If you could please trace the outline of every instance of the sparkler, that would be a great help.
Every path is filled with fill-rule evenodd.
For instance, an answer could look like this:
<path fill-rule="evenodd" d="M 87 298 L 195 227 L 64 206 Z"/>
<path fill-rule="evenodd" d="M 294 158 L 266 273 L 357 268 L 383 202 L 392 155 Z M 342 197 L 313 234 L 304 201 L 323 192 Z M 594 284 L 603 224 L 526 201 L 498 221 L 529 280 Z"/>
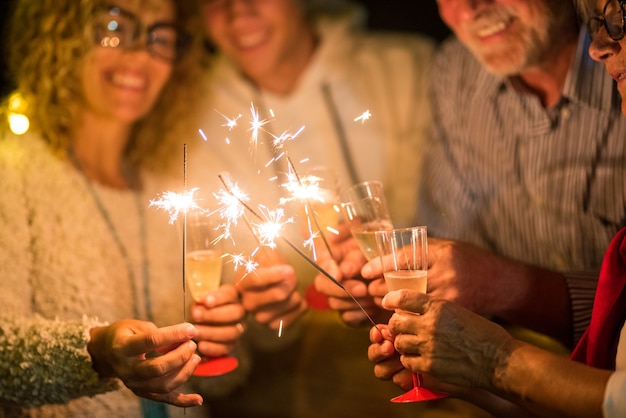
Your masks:
<path fill-rule="evenodd" d="M 251 136 L 250 143 L 252 149 L 256 149 L 258 141 L 258 136 L 259 130 L 270 121 L 266 120 L 267 119 L 261 120 L 259 119 L 259 115 L 253 104 L 251 102 L 251 111 L 252 119 L 250 123 L 250 131 L 252 132 Z"/>
<path fill-rule="evenodd" d="M 366 110 L 364 113 L 354 119 L 355 122 L 360 121 L 361 121 L 362 124 L 372 116 L 369 110 Z"/>
<path fill-rule="evenodd" d="M 332 258 L 332 251 L 317 217 L 316 213 L 311 206 L 311 200 L 322 202 L 324 201 L 319 183 L 321 179 L 314 175 L 303 178 L 299 176 L 291 159 L 287 156 L 288 167 L 289 171 L 287 175 L 288 182 L 283 185 L 291 194 L 293 198 L 281 199 L 281 204 L 287 201 L 296 199 L 302 201 L 304 205 L 305 213 L 307 217 L 307 225 L 312 243 L 314 235 L 310 224 L 311 218 L 329 254 Z M 314 246 L 311 246 L 315 252 Z M 314 251 L 314 259 L 316 255 Z"/>
<path fill-rule="evenodd" d="M 375 328 L 377 326 L 375 322 L 360 303 L 358 301 L 342 284 L 323 268 L 289 240 L 279 233 L 277 232 L 274 236 L 275 238 L 279 238 L 306 261 L 327 278 L 346 293 L 354 302 L 365 315 Z M 261 221 L 270 224 L 267 228 L 277 231 L 281 229 L 277 227 L 275 223 L 266 220 L 245 201 L 239 200 L 239 204 L 247 211 L 251 213 L 255 217 Z M 223 184 L 226 192 L 231 193 L 233 198 L 238 199 L 236 195 L 231 190 L 227 181 L 223 177 L 221 173 L 218 177 Z"/>
<path fill-rule="evenodd" d="M 157 208 L 166 210 L 170 215 L 169 223 L 172 224 L 177 220 L 181 212 L 183 214 L 182 237 L 182 280 L 183 302 L 183 321 L 186 321 L 186 245 L 187 223 L 187 212 L 192 209 L 202 210 L 198 205 L 193 196 L 198 189 L 194 188 L 187 191 L 187 145 L 184 143 L 183 156 L 183 166 L 184 188 L 183 193 L 178 193 L 167 191 L 162 194 L 160 199 L 150 201 L 150 206 L 156 206 Z"/>

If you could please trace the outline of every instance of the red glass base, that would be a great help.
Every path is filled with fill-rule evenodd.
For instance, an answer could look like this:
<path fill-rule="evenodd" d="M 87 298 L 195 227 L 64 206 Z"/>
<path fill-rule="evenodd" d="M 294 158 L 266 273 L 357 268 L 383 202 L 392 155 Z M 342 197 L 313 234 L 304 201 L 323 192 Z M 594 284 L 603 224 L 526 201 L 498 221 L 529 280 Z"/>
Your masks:
<path fill-rule="evenodd" d="M 209 358 L 204 358 L 194 371 L 193 376 L 217 376 L 225 374 L 230 372 L 234 370 L 238 367 L 238 361 L 236 357 L 228 356 L 227 357 Z"/>

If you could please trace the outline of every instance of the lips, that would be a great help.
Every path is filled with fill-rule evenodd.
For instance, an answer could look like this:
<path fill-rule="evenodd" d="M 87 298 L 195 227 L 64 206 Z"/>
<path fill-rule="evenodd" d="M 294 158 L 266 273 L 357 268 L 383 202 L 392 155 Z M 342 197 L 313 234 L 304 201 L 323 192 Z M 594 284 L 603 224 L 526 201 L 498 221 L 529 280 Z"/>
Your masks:
<path fill-rule="evenodd" d="M 496 22 L 485 27 L 481 29 L 476 30 L 477 35 L 482 38 L 485 38 L 496 34 L 506 29 L 508 22 L 507 22 L 499 21 L 501 22 Z"/>
<path fill-rule="evenodd" d="M 259 29 L 251 31 L 252 30 L 248 30 L 244 33 L 240 32 L 238 33 L 234 33 L 231 38 L 232 42 L 237 48 L 242 49 L 250 49 L 258 47 L 262 45 L 267 42 L 269 36 L 267 30 L 259 28 Z"/>
<path fill-rule="evenodd" d="M 479 11 L 470 22 L 467 23 L 467 30 L 474 34 L 480 38 L 487 38 L 502 33 L 511 25 L 514 20 L 515 14 L 506 8 L 500 7 L 492 7 Z"/>
<path fill-rule="evenodd" d="M 626 69 L 619 69 L 621 70 L 612 71 L 611 74 L 612 78 L 616 81 L 619 82 L 623 81 L 626 77 Z"/>
<path fill-rule="evenodd" d="M 128 89 L 142 90 L 147 88 L 148 82 L 146 77 L 135 73 L 115 71 L 110 74 L 109 79 L 115 86 Z"/>

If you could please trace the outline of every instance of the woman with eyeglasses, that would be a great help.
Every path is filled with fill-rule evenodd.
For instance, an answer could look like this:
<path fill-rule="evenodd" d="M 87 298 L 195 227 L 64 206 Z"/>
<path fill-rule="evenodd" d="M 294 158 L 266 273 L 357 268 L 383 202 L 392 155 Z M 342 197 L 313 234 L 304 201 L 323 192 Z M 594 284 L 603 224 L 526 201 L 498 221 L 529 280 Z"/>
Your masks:
<path fill-rule="evenodd" d="M 233 286 L 225 286 L 213 295 L 211 304 L 219 309 L 212 324 L 184 324 L 180 258 L 177 229 L 168 224 L 168 215 L 148 207 L 150 201 L 166 190 L 182 190 L 182 144 L 193 124 L 189 117 L 198 97 L 202 50 L 200 15 L 196 1 L 164 0 L 17 0 L 7 43 L 10 68 L 16 90 L 3 105 L 0 144 L 0 341 L 0 417 L 123 417 L 208 416 L 202 408 L 178 408 L 202 405 L 202 397 L 182 387 L 201 360 L 195 352 L 215 356 L 227 354 L 239 337 L 243 311 Z"/>

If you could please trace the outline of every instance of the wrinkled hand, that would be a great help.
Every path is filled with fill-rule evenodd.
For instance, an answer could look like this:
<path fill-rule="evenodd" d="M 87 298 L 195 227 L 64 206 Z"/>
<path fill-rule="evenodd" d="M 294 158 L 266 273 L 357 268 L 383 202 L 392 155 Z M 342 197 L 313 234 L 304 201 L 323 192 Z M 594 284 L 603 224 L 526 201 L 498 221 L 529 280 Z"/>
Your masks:
<path fill-rule="evenodd" d="M 389 321 L 388 330 L 395 336 L 394 343 L 395 349 L 400 352 L 402 364 L 415 372 L 429 374 L 441 380 L 458 386 L 488 388 L 491 384 L 496 367 L 506 361 L 514 345 L 514 340 L 503 328 L 492 322 L 463 308 L 459 305 L 448 301 L 434 299 L 418 291 L 404 289 L 388 293 L 383 300 L 383 307 L 397 310 Z"/>
<path fill-rule="evenodd" d="M 387 381 L 390 380 L 407 391 L 413 384 L 410 370 L 406 369 L 400 360 L 400 354 L 395 350 L 394 343 L 395 336 L 389 332 L 388 325 L 378 324 L 377 327 L 372 327 L 369 333 L 371 344 L 368 348 L 368 359 L 374 363 L 374 373 L 377 378 Z"/>
<path fill-rule="evenodd" d="M 494 255 L 473 245 L 461 242 L 429 238 L 428 294 L 437 299 L 444 299 L 455 302 L 472 311 L 481 314 L 493 314 L 507 309 L 514 302 L 506 298 L 507 295 L 513 295 L 519 290 L 511 287 L 521 285 L 524 281 L 511 278 L 511 271 L 521 271 L 520 266 L 516 266 L 514 262 Z"/>
<path fill-rule="evenodd" d="M 372 296 L 368 294 L 367 285 L 362 279 L 360 271 L 366 260 L 356 241 L 351 235 L 347 224 L 341 224 L 338 228 L 339 234 L 326 236 L 333 254 L 333 259 L 324 248 L 319 251 L 318 263 L 334 278 L 341 283 L 348 292 L 353 295 L 371 317 L 381 321 L 386 321 L 388 314 L 379 308 L 374 302 Z M 366 316 L 347 293 L 320 272 L 315 278 L 314 284 L 318 291 L 328 296 L 329 307 L 340 312 L 342 320 L 352 326 L 360 325 L 368 321 Z"/>
<path fill-rule="evenodd" d="M 219 357 L 227 355 L 234 350 L 236 344 L 244 330 L 243 326 L 245 311 L 239 300 L 239 295 L 234 285 L 230 284 L 223 284 L 216 290 L 211 292 L 202 300 L 193 305 L 191 313 L 198 332 L 198 351 L 206 357 Z"/>
<path fill-rule="evenodd" d="M 259 266 L 256 271 L 247 275 L 237 282 L 237 288 L 241 294 L 242 302 L 246 311 L 252 312 L 255 320 L 273 330 L 278 330 L 280 326 L 287 327 L 291 324 L 307 310 L 308 306 L 305 300 L 297 289 L 297 278 L 294 268 L 287 264 L 273 264 L 275 265 Z"/>
<path fill-rule="evenodd" d="M 108 326 L 91 328 L 88 350 L 92 357 L 95 370 L 103 377 L 117 377 L 131 390 L 137 395 L 149 399 L 182 407 L 202 405 L 202 397 L 197 394 L 183 394 L 175 389 L 187 381 L 201 360 L 195 353 L 196 345 L 192 340 L 199 334 L 192 324 L 181 324 L 160 328 L 150 322 L 135 320 L 120 320 Z M 153 353 L 161 354 L 152 358 Z"/>

